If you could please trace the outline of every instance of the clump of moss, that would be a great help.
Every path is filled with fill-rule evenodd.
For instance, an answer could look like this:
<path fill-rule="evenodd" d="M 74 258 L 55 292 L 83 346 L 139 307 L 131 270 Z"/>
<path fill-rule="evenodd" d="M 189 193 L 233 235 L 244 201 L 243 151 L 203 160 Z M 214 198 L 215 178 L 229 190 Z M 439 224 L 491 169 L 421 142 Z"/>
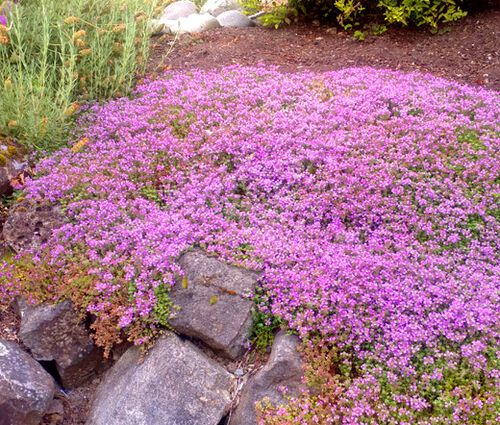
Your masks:
<path fill-rule="evenodd" d="M 0 166 L 5 166 L 7 163 L 7 157 L 3 154 L 0 153 Z"/>

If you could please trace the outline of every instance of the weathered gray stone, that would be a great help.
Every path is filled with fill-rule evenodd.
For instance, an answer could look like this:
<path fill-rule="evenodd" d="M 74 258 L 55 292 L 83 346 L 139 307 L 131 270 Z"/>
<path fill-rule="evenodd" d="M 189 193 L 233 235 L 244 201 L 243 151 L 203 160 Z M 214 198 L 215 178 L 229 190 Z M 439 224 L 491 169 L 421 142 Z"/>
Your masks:
<path fill-rule="evenodd" d="M 186 17 L 197 12 L 197 8 L 195 4 L 188 0 L 181 0 L 172 3 L 166 7 L 164 11 L 160 17 L 160 20 L 174 20 L 178 19 L 182 17 Z"/>
<path fill-rule="evenodd" d="M 43 369 L 41 365 L 32 358 L 18 346 L 12 342 L 0 340 L 0 425 L 38 425 L 54 397 L 55 385 L 53 378 Z"/>
<path fill-rule="evenodd" d="M 49 239 L 54 229 L 64 224 L 64 219 L 62 213 L 58 207 L 53 205 L 40 205 L 26 199 L 14 205 L 9 212 L 9 215 L 3 227 L 3 236 L 6 243 L 17 252 L 30 248 L 38 247 Z"/>
<path fill-rule="evenodd" d="M 200 340 L 217 352 L 231 359 L 236 359 L 245 351 L 248 334 L 251 326 L 253 302 L 244 296 L 253 291 L 259 277 L 256 272 L 228 265 L 213 257 L 209 257 L 200 250 L 195 250 L 184 254 L 180 259 L 179 263 L 185 274 L 185 278 L 174 287 L 171 293 L 172 302 L 181 308 L 170 321 L 171 325 L 180 333 Z"/>
<path fill-rule="evenodd" d="M 219 23 L 222 27 L 229 27 L 240 28 L 253 26 L 254 22 L 252 21 L 245 15 L 241 12 L 236 10 L 229 10 L 218 15 L 217 19 Z"/>
<path fill-rule="evenodd" d="M 238 406 L 231 417 L 229 425 L 256 425 L 255 403 L 262 400 L 264 398 L 268 398 L 273 405 L 283 404 L 287 402 L 280 390 L 281 387 L 286 387 L 288 395 L 297 395 L 304 387 L 302 383 L 302 378 L 303 374 L 300 356 L 297 350 L 299 341 L 296 336 L 287 335 L 284 331 L 280 331 L 275 339 L 270 357 L 267 364 L 254 376 L 244 386 Z"/>
<path fill-rule="evenodd" d="M 201 8 L 200 13 L 208 13 L 216 17 L 225 12 L 231 10 L 240 10 L 241 6 L 238 0 L 207 0 Z"/>
<path fill-rule="evenodd" d="M 20 175 L 26 168 L 28 164 L 22 146 L 20 145 L 11 138 L 3 137 L 0 133 L 0 196 L 9 195 L 13 190 L 11 183 L 11 180 Z"/>
<path fill-rule="evenodd" d="M 143 362 L 139 364 L 141 353 L 137 347 L 130 348 L 105 376 L 97 391 L 87 425 L 149 425 L 158 424 L 181 425 L 217 425 L 230 408 L 230 390 L 232 383 L 231 375 L 215 362 L 207 357 L 189 341 L 183 341 L 177 336 L 171 334 L 161 338 L 147 354 Z"/>
<path fill-rule="evenodd" d="M 30 349 L 34 359 L 41 361 L 54 361 L 61 380 L 61 384 L 66 388 L 72 388 L 78 386 L 94 374 L 103 363 L 101 352 L 96 348 L 83 324 L 78 322 L 78 317 L 68 300 L 56 305 L 45 304 L 32 306 L 21 300 L 18 303 L 21 316 L 21 322 L 19 336 L 24 345 Z"/>

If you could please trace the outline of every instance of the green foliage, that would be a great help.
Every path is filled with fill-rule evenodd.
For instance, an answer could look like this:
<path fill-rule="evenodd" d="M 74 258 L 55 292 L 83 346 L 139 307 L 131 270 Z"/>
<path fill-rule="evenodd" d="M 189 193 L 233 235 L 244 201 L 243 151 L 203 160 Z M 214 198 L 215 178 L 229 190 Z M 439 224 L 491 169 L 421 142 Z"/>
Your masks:
<path fill-rule="evenodd" d="M 263 288 L 259 287 L 255 290 L 254 301 L 256 308 L 253 313 L 253 321 L 250 333 L 250 341 L 257 350 L 266 351 L 273 343 L 275 334 L 284 323 L 283 320 L 273 315 L 269 309 L 270 301 Z"/>
<path fill-rule="evenodd" d="M 334 17 L 343 28 L 350 29 L 368 20 L 383 20 L 387 25 L 418 26 L 425 26 L 435 29 L 441 24 L 458 20 L 466 16 L 465 6 L 474 3 L 468 0 L 291 0 L 286 4 L 273 2 L 271 8 L 266 9 L 262 0 L 243 0 L 243 4 L 251 13 L 256 10 L 266 10 L 266 15 L 261 19 L 264 25 L 277 27 L 281 24 L 290 22 L 290 16 L 302 15 L 308 18 L 316 18 L 324 20 L 332 20 Z M 374 35 L 379 35 L 385 31 L 385 25 L 380 25 L 381 32 Z M 362 39 L 360 32 L 356 31 L 358 40 Z"/>
<path fill-rule="evenodd" d="M 134 82 L 135 75 L 143 70 L 149 49 L 149 31 L 146 23 L 153 13 L 156 1 L 126 0 L 41 0 L 17 2 L 8 11 L 8 26 L 2 29 L 4 37 L 0 45 L 0 132 L 15 137 L 28 148 L 52 151 L 64 145 L 75 115 L 80 108 L 80 103 L 90 100 L 99 100 L 128 93 Z"/>
<path fill-rule="evenodd" d="M 243 0 L 242 3 L 248 15 L 252 15 L 263 10 L 267 12 L 259 18 L 263 25 L 267 27 L 273 27 L 277 29 L 281 24 L 290 24 L 291 22 L 290 16 L 298 14 L 296 8 L 291 8 L 285 3 L 274 1 L 265 3 L 261 0 Z"/>
<path fill-rule="evenodd" d="M 154 291 L 157 301 L 157 302 L 154 308 L 154 317 L 161 326 L 169 327 L 168 323 L 171 313 L 173 306 L 173 304 L 169 295 L 169 291 L 165 285 L 159 285 Z"/>
<path fill-rule="evenodd" d="M 365 39 L 365 35 L 363 31 L 357 30 L 356 30 L 353 35 L 354 38 L 358 41 L 364 41 Z"/>

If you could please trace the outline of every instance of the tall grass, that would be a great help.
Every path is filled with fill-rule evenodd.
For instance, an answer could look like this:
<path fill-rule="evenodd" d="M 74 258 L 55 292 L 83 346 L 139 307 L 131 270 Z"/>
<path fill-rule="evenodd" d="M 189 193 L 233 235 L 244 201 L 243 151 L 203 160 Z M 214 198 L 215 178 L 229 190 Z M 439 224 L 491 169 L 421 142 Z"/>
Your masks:
<path fill-rule="evenodd" d="M 157 4 L 158 0 L 23 0 L 4 9 L 9 24 L 0 29 L 5 38 L 0 38 L 0 134 L 14 136 L 29 149 L 52 151 L 64 145 L 74 116 L 83 101 L 106 99 L 114 95 L 126 95 L 133 86 L 135 76 L 143 71 L 148 55 L 150 36 L 147 23 Z"/>

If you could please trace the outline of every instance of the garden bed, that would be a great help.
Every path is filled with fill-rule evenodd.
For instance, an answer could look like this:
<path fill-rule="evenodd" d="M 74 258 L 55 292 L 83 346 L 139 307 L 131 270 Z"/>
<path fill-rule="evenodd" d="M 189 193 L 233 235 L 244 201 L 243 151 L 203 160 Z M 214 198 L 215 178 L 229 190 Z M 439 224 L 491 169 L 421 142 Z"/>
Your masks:
<path fill-rule="evenodd" d="M 97 342 L 106 347 L 121 338 L 116 323 L 138 343 L 148 342 L 153 329 L 164 324 L 169 305 L 161 285 L 173 284 L 178 270 L 173 260 L 187 247 L 197 244 L 231 262 L 262 270 L 266 280 L 261 305 L 271 324 L 271 313 L 309 342 L 310 378 L 318 385 L 317 397 L 297 399 L 287 411 L 267 412 L 270 424 L 287 423 L 288 414 L 309 422 L 316 414 L 320 423 L 345 419 L 423 423 L 432 416 L 443 423 L 494 423 L 497 327 L 496 323 L 498 256 L 495 251 L 499 231 L 498 214 L 498 95 L 481 87 L 499 88 L 498 53 L 494 44 L 499 12 L 471 17 L 440 36 L 396 31 L 360 44 L 344 34 L 302 26 L 274 32 L 260 28 L 240 31 L 226 29 L 181 38 L 171 55 L 164 60 L 168 39 L 157 40 L 150 73 L 169 71 L 159 81 L 144 81 L 132 96 L 94 107 L 83 119 L 72 149 L 66 149 L 39 164 L 37 179 L 27 185 L 28 200 L 60 203 L 70 220 L 39 255 L 26 283 L 20 275 L 18 288 L 3 287 L 2 296 L 31 291 L 39 299 L 72 298 L 77 306 L 96 315 Z M 425 74 L 409 74 L 360 68 L 328 73 L 322 71 L 361 65 L 426 71 L 475 86 L 463 86 Z M 88 388 L 66 423 L 83 421 Z M 279 67 L 227 68 L 235 62 L 250 66 L 260 62 Z M 4 315 L 10 336 L 17 325 L 10 311 Z"/>
<path fill-rule="evenodd" d="M 160 72 L 166 67 L 174 69 L 187 69 L 194 68 L 211 69 L 233 64 L 252 65 L 259 63 L 278 65 L 282 70 L 291 71 L 309 70 L 322 71 L 333 70 L 351 66 L 368 66 L 413 71 L 418 70 L 465 83 L 496 89 L 500 89 L 500 54 L 498 44 L 500 29 L 500 6 L 491 5 L 489 10 L 472 14 L 459 22 L 443 26 L 440 34 L 433 35 L 427 30 L 405 30 L 391 29 L 381 37 L 370 36 L 368 31 L 365 42 L 358 42 L 350 35 L 325 26 L 315 26 L 311 24 L 295 25 L 275 31 L 271 29 L 255 28 L 235 29 L 223 28 L 193 36 L 184 36 L 175 42 L 175 47 L 166 58 L 166 53 L 170 51 L 170 37 L 153 39 L 155 45 L 149 65 L 149 72 Z"/>

